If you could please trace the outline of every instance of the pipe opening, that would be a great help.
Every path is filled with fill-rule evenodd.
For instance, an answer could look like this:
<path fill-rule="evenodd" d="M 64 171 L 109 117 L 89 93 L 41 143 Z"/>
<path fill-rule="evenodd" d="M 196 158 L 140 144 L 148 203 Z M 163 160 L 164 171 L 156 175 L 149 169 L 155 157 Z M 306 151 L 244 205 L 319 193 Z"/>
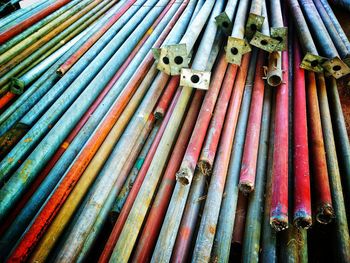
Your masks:
<path fill-rule="evenodd" d="M 174 62 L 178 65 L 181 65 L 183 62 L 183 58 L 181 56 L 177 56 L 174 58 Z"/>
<path fill-rule="evenodd" d="M 265 46 L 269 43 L 265 40 L 261 40 L 261 43 L 260 41 L 261 45 Z"/>
<path fill-rule="evenodd" d="M 342 69 L 341 68 L 339 65 L 335 65 L 333 68 L 334 71 L 338 71 Z"/>
<path fill-rule="evenodd" d="M 311 66 L 314 67 L 318 66 L 318 62 L 319 61 L 315 60 L 311 62 Z"/>
<path fill-rule="evenodd" d="M 224 28 L 228 28 L 229 24 L 228 22 L 224 21 L 222 24 L 222 25 Z"/>
<path fill-rule="evenodd" d="M 170 62 L 168 57 L 163 57 L 162 60 L 164 64 L 168 65 L 169 63 Z"/>
<path fill-rule="evenodd" d="M 280 85 L 282 80 L 280 76 L 276 75 L 272 75 L 268 78 L 268 82 L 270 86 L 276 86 Z"/>
<path fill-rule="evenodd" d="M 233 55 L 237 55 L 238 53 L 238 49 L 234 47 L 232 49 L 231 47 L 231 52 Z"/>
<path fill-rule="evenodd" d="M 190 77 L 192 78 L 191 79 L 192 83 L 198 83 L 200 79 L 198 75 L 194 75 Z"/>
<path fill-rule="evenodd" d="M 250 28 L 252 31 L 256 31 L 257 29 L 257 25 L 256 24 L 252 24 L 251 23 Z"/>

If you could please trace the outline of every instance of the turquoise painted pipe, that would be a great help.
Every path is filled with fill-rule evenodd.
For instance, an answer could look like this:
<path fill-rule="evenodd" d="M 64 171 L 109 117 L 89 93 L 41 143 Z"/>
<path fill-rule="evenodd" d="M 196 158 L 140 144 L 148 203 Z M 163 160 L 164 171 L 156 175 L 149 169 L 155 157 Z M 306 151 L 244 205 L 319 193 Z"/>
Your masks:
<path fill-rule="evenodd" d="M 152 13 L 151 8 L 155 4 L 152 0 L 140 9 L 119 32 L 115 38 L 108 44 L 102 52 L 102 55 L 95 59 L 98 63 L 91 63 L 80 76 L 62 95 L 50 108 L 44 115 L 11 151 L 0 164 L 1 179 L 16 168 L 16 162 L 25 156 L 29 151 L 34 150 L 11 177 L 0 191 L 0 196 L 3 201 L 0 205 L 0 219 L 4 217 L 11 207 L 35 178 L 38 173 L 44 166 L 71 130 L 90 106 L 121 64 L 136 45 L 141 37 L 147 30 L 151 24 L 155 15 L 159 14 L 159 8 L 155 8 Z M 123 43 L 137 24 L 142 21 L 136 32 L 139 34 L 130 39 L 129 43 Z M 50 131 L 46 137 L 41 139 L 54 122 L 54 120 L 59 118 L 60 114 L 64 114 L 56 124 Z M 98 73 L 94 78 L 90 75 L 97 67 Z M 36 143 L 42 139 L 39 145 L 33 150 Z M 67 102 L 75 100 L 70 107 Z M 103 68 L 99 68 L 95 65 L 102 64 Z M 14 162 L 8 162 L 9 158 L 13 158 Z M 26 180 L 22 180 L 24 173 Z M 146 14 L 148 19 L 144 19 Z M 109 60 L 110 55 L 114 55 Z"/>

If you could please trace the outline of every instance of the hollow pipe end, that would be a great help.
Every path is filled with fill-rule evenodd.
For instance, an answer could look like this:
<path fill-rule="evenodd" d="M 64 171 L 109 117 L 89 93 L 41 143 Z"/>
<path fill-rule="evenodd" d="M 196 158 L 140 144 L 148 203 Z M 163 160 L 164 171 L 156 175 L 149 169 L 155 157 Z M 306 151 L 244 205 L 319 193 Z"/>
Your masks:
<path fill-rule="evenodd" d="M 299 209 L 299 210 L 294 213 L 294 218 L 293 222 L 296 227 L 300 229 L 307 229 L 311 227 L 312 223 L 312 219 L 311 215 L 304 210 Z"/>
<path fill-rule="evenodd" d="M 254 191 L 254 184 L 252 182 L 248 181 L 243 181 L 239 183 L 239 188 L 242 193 L 246 196 L 250 194 L 250 193 Z"/>
<path fill-rule="evenodd" d="M 270 224 L 275 231 L 279 232 L 287 229 L 288 227 L 288 217 L 284 216 L 286 215 L 281 215 L 279 216 L 274 216 L 270 218 Z"/>
<path fill-rule="evenodd" d="M 209 162 L 208 160 L 200 160 L 198 163 L 198 168 L 200 169 L 201 173 L 202 173 L 207 176 L 210 176 L 212 173 L 212 166 Z"/>
<path fill-rule="evenodd" d="M 179 170 L 176 175 L 176 180 L 182 184 L 185 185 L 189 185 L 191 182 L 193 177 L 193 173 L 188 167 L 184 167 Z"/>
<path fill-rule="evenodd" d="M 331 204 L 324 204 L 320 206 L 319 206 L 317 210 L 316 219 L 319 223 L 323 224 L 327 224 L 331 223 L 334 218 L 335 218 L 335 214 L 333 208 Z"/>

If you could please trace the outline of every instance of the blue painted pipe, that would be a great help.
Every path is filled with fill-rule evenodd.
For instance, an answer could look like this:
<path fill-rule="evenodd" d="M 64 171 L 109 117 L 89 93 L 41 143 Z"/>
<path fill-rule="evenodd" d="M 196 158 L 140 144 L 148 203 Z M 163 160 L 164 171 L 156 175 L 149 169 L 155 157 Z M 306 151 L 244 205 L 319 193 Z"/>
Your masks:
<path fill-rule="evenodd" d="M 152 17 L 160 13 L 160 8 L 155 8 L 155 11 L 150 11 L 155 3 L 151 1 L 138 11 L 120 31 L 116 36 L 104 49 L 101 53 L 102 55 L 95 59 L 61 96 L 50 108 L 44 115 L 11 151 L 0 164 L 0 174 L 2 178 L 16 168 L 16 163 L 32 150 L 37 142 L 42 139 L 40 143 L 11 177 L 0 191 L 0 197 L 2 201 L 0 205 L 0 219 L 2 219 L 13 205 L 20 197 L 54 153 L 66 137 L 95 99 L 136 45 L 140 39 L 150 26 L 153 21 Z M 124 42 L 133 30 L 135 26 L 142 21 L 142 22 L 136 31 L 138 35 L 134 35 L 130 38 L 128 43 Z M 41 139 L 61 113 L 65 113 L 50 131 L 45 138 Z M 91 73 L 97 69 L 98 73 L 95 78 L 91 77 Z M 75 99 L 74 103 L 69 107 L 68 102 Z M 97 66 L 100 64 L 105 65 L 101 70 Z M 9 158 L 14 162 L 8 163 Z M 114 55 L 108 60 L 111 54 Z"/>

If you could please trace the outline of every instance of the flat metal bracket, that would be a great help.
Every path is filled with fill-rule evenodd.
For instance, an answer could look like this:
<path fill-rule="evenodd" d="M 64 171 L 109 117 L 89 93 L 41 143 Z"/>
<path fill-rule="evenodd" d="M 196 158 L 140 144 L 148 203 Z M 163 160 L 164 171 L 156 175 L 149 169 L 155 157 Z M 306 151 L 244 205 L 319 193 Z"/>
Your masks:
<path fill-rule="evenodd" d="M 260 31 L 261 31 L 262 27 L 265 17 L 252 13 L 250 13 L 248 17 L 245 29 L 245 35 L 249 40 L 254 36 L 255 32 Z"/>
<path fill-rule="evenodd" d="M 245 53 L 251 52 L 251 48 L 249 44 L 246 40 L 233 37 L 229 36 L 231 37 L 228 37 L 228 40 L 226 48 L 226 59 L 229 63 L 239 65 L 240 67 L 241 63 L 242 57 Z"/>
<path fill-rule="evenodd" d="M 279 43 L 279 41 L 270 37 L 270 36 L 265 35 L 260 32 L 257 31 L 250 42 L 250 44 L 257 47 L 270 53 L 274 51 Z"/>
<path fill-rule="evenodd" d="M 170 45 L 162 47 L 161 50 L 160 55 L 157 66 L 157 69 L 164 72 L 169 75 L 180 75 L 182 67 L 183 68 L 185 68 L 189 66 L 189 58 L 187 52 L 186 44 L 177 44 L 175 45 Z"/>
<path fill-rule="evenodd" d="M 233 26 L 233 24 L 232 22 L 226 13 L 227 12 L 224 12 L 222 13 L 216 17 L 215 18 L 215 22 L 219 29 L 222 30 L 228 37 L 231 34 Z"/>
<path fill-rule="evenodd" d="M 275 28 L 272 27 L 270 31 L 271 37 L 279 41 L 279 43 L 276 48 L 275 50 L 278 51 L 282 51 L 287 50 L 288 31 L 288 29 L 287 27 L 283 27 Z"/>
<path fill-rule="evenodd" d="M 188 87 L 205 90 L 208 90 L 209 88 L 211 73 L 210 71 L 201 71 L 190 69 L 183 68 L 181 71 L 180 84 L 180 86 Z"/>
<path fill-rule="evenodd" d="M 335 58 L 330 59 L 322 64 L 322 65 L 327 72 L 331 75 L 337 79 L 338 79 L 350 73 L 350 69 L 339 57 L 335 57 Z"/>
<path fill-rule="evenodd" d="M 157 63 L 158 63 L 161 53 L 161 49 L 159 48 L 152 48 L 151 51 L 152 49 L 152 53 L 154 58 Z"/>
<path fill-rule="evenodd" d="M 327 60 L 326 58 L 307 52 L 302 61 L 300 65 L 301 68 L 319 73 L 323 72 L 323 68 L 322 66 Z"/>

